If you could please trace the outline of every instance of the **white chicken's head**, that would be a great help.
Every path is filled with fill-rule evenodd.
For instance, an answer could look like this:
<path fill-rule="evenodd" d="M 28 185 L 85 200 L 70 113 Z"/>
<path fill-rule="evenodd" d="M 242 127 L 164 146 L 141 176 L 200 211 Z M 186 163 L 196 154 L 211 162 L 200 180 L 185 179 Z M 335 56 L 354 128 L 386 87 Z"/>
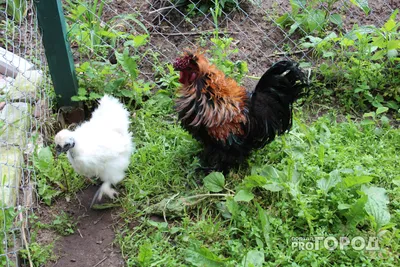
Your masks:
<path fill-rule="evenodd" d="M 57 155 L 67 151 L 75 146 L 75 142 L 73 137 L 73 133 L 70 131 L 66 129 L 64 129 L 57 133 L 57 134 L 55 137 L 56 151 Z"/>

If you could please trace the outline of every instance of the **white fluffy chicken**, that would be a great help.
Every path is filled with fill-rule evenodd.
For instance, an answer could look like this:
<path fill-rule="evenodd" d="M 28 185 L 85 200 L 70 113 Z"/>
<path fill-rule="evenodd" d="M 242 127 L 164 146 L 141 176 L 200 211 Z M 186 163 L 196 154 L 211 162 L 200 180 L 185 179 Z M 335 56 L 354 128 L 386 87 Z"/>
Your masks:
<path fill-rule="evenodd" d="M 117 99 L 106 94 L 99 102 L 99 106 L 92 114 L 92 118 L 79 126 L 73 131 L 65 129 L 60 131 L 55 137 L 56 149 L 57 154 L 66 152 L 69 160 L 75 171 L 79 174 L 89 178 L 93 177 L 97 177 L 101 179 L 103 183 L 94 196 L 90 208 L 96 200 L 100 201 L 104 193 L 112 199 L 119 193 L 111 187 L 124 179 L 125 172 L 128 167 L 133 148 L 132 134 L 129 131 L 129 113 Z"/>

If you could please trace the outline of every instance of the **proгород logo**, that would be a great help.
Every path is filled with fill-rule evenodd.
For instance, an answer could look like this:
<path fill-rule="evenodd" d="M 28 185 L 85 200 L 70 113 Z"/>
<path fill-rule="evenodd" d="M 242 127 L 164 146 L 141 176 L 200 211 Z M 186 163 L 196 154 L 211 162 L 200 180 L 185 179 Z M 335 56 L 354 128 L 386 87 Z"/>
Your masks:
<path fill-rule="evenodd" d="M 359 251 L 362 250 L 368 250 L 370 251 L 379 250 L 379 246 L 378 237 L 364 237 L 360 236 L 350 237 L 345 237 L 325 236 L 327 237 L 319 236 L 311 236 L 307 237 L 291 237 L 291 245 L 292 249 L 297 250 L 318 250 L 322 249 L 333 250 L 340 250 L 351 249 Z"/>

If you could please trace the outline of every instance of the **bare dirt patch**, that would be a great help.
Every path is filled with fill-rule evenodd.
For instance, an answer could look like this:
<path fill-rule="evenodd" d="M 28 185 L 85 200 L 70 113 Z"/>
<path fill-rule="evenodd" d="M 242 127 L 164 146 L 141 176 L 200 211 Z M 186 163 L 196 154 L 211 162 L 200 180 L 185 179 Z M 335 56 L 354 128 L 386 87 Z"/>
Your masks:
<path fill-rule="evenodd" d="M 70 201 L 60 200 L 51 207 L 47 208 L 41 209 L 39 216 L 41 221 L 45 223 L 50 223 L 49 219 L 55 214 L 58 214 L 63 211 L 71 215 L 77 222 L 77 228 L 74 234 L 67 236 L 58 236 L 53 232 L 46 230 L 41 231 L 38 235 L 41 243 L 49 243 L 49 241 L 56 239 L 54 252 L 57 256 L 57 261 L 48 263 L 46 267 L 54 266 L 55 267 L 79 267 L 86 266 L 107 267 L 111 266 L 115 267 L 124 266 L 124 261 L 120 251 L 118 245 L 114 243 L 115 235 L 113 228 L 116 222 L 114 214 L 118 211 L 116 209 L 94 210 L 89 208 L 92 198 L 99 186 L 91 186 L 76 195 L 76 199 Z"/>

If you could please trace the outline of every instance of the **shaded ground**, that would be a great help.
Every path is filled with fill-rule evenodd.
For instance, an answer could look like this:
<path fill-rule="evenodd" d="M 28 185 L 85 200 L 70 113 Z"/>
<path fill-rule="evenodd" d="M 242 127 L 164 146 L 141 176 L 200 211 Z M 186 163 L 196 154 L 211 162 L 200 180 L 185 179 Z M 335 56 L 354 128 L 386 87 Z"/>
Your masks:
<path fill-rule="evenodd" d="M 78 220 L 77 231 L 72 235 L 64 237 L 57 242 L 55 250 L 61 257 L 53 266 L 65 267 L 72 266 L 124 266 L 124 262 L 118 248 L 113 242 L 115 237 L 113 227 L 114 221 L 112 217 L 113 209 L 101 210 L 93 210 L 89 208 L 92 198 L 98 187 L 91 186 L 84 191 L 78 194 L 77 197 L 81 203 L 77 206 L 73 215 Z"/>
<path fill-rule="evenodd" d="M 45 266 L 66 267 L 72 266 L 81 267 L 86 266 L 107 267 L 111 266 L 115 267 L 124 266 L 124 261 L 117 245 L 113 243 L 115 236 L 113 228 L 115 221 L 112 216 L 116 209 L 98 210 L 88 209 L 92 198 L 98 187 L 96 186 L 91 186 L 77 194 L 77 198 L 69 203 L 65 201 L 60 201 L 47 210 L 41 210 L 40 219 L 43 223 L 42 217 L 47 216 L 64 211 L 72 216 L 78 221 L 76 230 L 74 234 L 64 237 L 56 237 L 54 233 L 47 232 L 39 233 L 40 238 L 42 242 L 47 243 L 53 239 L 58 238 L 55 244 L 55 252 L 58 258 L 56 262 L 49 263 Z"/>

